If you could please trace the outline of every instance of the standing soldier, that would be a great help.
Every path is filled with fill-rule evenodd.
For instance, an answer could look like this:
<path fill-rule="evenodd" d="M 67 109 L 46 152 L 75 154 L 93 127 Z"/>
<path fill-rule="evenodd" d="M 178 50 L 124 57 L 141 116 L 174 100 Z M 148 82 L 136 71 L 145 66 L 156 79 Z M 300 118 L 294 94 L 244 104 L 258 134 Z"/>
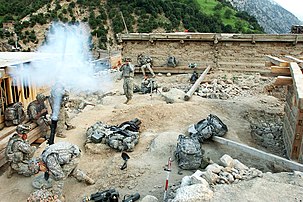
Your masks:
<path fill-rule="evenodd" d="M 58 120 L 57 127 L 56 135 L 57 137 L 66 138 L 66 135 L 63 134 L 64 128 L 66 126 L 68 131 L 69 130 L 76 128 L 76 127 L 71 124 L 70 121 L 66 108 L 66 104 L 67 104 L 69 100 L 69 96 L 68 92 L 64 89 L 64 87 L 61 83 L 57 82 L 52 88 L 50 98 L 51 96 L 52 115 L 52 119 L 57 120 Z"/>
<path fill-rule="evenodd" d="M 56 136 L 59 137 L 64 138 L 67 136 L 63 134 L 64 127 L 66 126 L 66 130 L 70 130 L 76 128 L 76 127 L 71 124 L 69 116 L 67 112 L 66 105 L 69 100 L 69 95 L 66 90 L 62 97 L 59 113 L 57 127 L 57 132 Z"/>
<path fill-rule="evenodd" d="M 59 199 L 65 201 L 62 193 L 64 184 L 64 182 L 68 176 L 73 176 L 79 181 L 83 181 L 87 183 L 85 184 L 91 185 L 95 183 L 93 179 L 92 179 L 79 169 L 77 167 L 80 161 L 81 151 L 77 145 L 72 144 L 68 142 L 59 142 L 54 144 L 47 146 L 41 155 L 41 162 L 37 163 L 37 167 L 39 167 L 39 170 L 45 172 L 46 180 L 49 177 L 54 180 L 53 183 L 53 194 L 58 196 Z"/>
<path fill-rule="evenodd" d="M 5 154 L 6 158 L 9 163 L 9 168 L 7 176 L 9 179 L 15 171 L 16 172 L 21 175 L 28 176 L 35 174 L 30 168 L 29 166 L 29 162 L 33 156 L 35 151 L 36 151 L 36 147 L 30 145 L 28 141 L 27 140 L 27 133 L 29 132 L 30 128 L 29 126 L 22 124 L 21 124 L 17 126 L 16 131 L 17 133 L 13 135 L 10 139 L 6 148 Z"/>
<path fill-rule="evenodd" d="M 129 58 L 125 58 L 125 63 L 120 67 L 120 71 L 122 71 L 122 76 L 124 80 L 123 86 L 124 92 L 125 95 L 127 99 L 124 103 L 125 104 L 129 103 L 131 101 L 133 94 L 134 71 L 134 67 L 131 63 L 131 59 Z"/>
<path fill-rule="evenodd" d="M 40 127 L 43 134 L 43 137 L 49 138 L 47 132 L 49 128 L 49 121 L 46 116 L 48 113 L 47 107 L 46 106 L 44 102 L 46 101 L 47 97 L 44 95 L 40 93 L 36 95 L 36 100 L 32 101 L 28 106 L 27 111 L 29 118 L 32 122 L 37 123 Z"/>
<path fill-rule="evenodd" d="M 152 75 L 152 77 L 155 77 L 155 75 L 152 68 L 152 58 L 149 56 L 144 56 L 143 54 L 139 54 L 137 58 L 137 61 L 140 66 L 141 66 L 141 70 L 143 74 L 144 78 L 146 78 L 146 76 L 145 69 L 147 68 L 150 72 Z"/>

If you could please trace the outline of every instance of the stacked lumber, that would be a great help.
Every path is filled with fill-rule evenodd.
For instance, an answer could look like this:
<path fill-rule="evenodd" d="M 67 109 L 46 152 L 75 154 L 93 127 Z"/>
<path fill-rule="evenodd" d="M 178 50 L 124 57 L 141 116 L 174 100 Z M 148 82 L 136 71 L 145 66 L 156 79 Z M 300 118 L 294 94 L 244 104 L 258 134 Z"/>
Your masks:
<path fill-rule="evenodd" d="M 16 126 L 12 127 L 5 128 L 3 135 L 1 135 L 0 140 L 0 167 L 4 165 L 7 162 L 5 156 L 5 150 L 9 140 L 15 133 L 15 127 Z M 37 127 L 37 124 L 33 123 L 30 124 L 30 125 L 32 129 L 31 130 L 27 135 L 28 135 L 28 141 L 31 143 L 35 142 L 35 141 L 41 137 L 40 127 Z"/>
<path fill-rule="evenodd" d="M 266 55 L 267 60 L 270 60 L 266 62 L 266 64 L 271 67 L 270 68 L 272 74 L 277 76 L 277 78 L 274 84 L 275 85 L 279 86 L 280 85 L 291 85 L 293 84 L 291 72 L 290 67 L 290 63 L 295 62 L 293 63 L 297 63 L 298 66 L 303 67 L 303 60 L 296 58 L 292 56 L 283 56 L 286 58 L 291 61 L 287 61 L 280 58 L 268 55 Z"/>

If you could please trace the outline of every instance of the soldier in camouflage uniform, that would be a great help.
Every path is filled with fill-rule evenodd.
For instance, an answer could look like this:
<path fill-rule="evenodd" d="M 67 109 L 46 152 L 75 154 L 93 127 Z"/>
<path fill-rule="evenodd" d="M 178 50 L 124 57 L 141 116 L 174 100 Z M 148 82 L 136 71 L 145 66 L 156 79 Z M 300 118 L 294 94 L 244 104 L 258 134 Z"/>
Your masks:
<path fill-rule="evenodd" d="M 66 104 L 67 104 L 69 100 L 69 96 L 68 92 L 64 89 L 64 87 L 61 83 L 57 83 L 52 87 L 50 98 L 51 96 L 51 104 L 53 112 L 53 117 L 58 120 L 57 125 L 56 135 L 57 137 L 66 138 L 66 136 L 63 132 L 66 125 L 68 131 L 75 128 L 77 128 L 71 124 L 70 121 L 66 108 Z"/>
<path fill-rule="evenodd" d="M 27 134 L 30 130 L 29 126 L 22 124 L 21 124 L 17 126 L 16 131 L 17 133 L 13 135 L 10 139 L 6 148 L 5 155 L 7 160 L 9 164 L 9 169 L 7 175 L 8 178 L 10 178 L 14 172 L 15 172 L 21 175 L 28 176 L 35 174 L 36 173 L 32 171 L 29 166 L 29 162 L 33 156 L 35 151 L 36 151 L 36 147 L 30 145 L 28 141 L 27 140 Z"/>
<path fill-rule="evenodd" d="M 46 106 L 44 102 L 46 101 L 47 97 L 44 95 L 40 93 L 36 95 L 36 100 L 32 101 L 28 106 L 27 111 L 29 118 L 31 121 L 38 124 L 43 134 L 42 136 L 48 138 L 49 138 L 47 132 L 49 128 L 49 124 L 50 120 L 47 119 L 46 116 L 48 113 L 47 107 Z"/>
<path fill-rule="evenodd" d="M 134 67 L 131 63 L 131 59 L 126 57 L 125 62 L 120 68 L 120 71 L 122 71 L 122 76 L 124 80 L 123 86 L 124 92 L 125 95 L 127 99 L 124 103 L 125 104 L 129 103 L 131 100 L 133 95 L 134 71 Z"/>
<path fill-rule="evenodd" d="M 152 75 L 152 77 L 155 77 L 155 75 L 152 68 L 152 58 L 148 56 L 144 56 L 143 54 L 139 54 L 137 58 L 137 61 L 140 66 L 141 66 L 141 70 L 143 74 L 144 78 L 146 78 L 146 76 L 145 69 L 147 68 L 150 72 Z"/>
<path fill-rule="evenodd" d="M 41 160 L 38 164 L 40 171 L 47 172 L 53 180 L 53 194 L 59 196 L 59 200 L 60 199 L 64 198 L 62 194 L 65 178 L 66 180 L 68 176 L 73 176 L 79 181 L 83 181 L 90 185 L 95 184 L 94 180 L 87 176 L 84 172 L 77 168 L 79 161 L 80 161 L 81 151 L 77 145 L 72 144 L 68 142 L 60 142 L 47 146 L 41 155 Z"/>

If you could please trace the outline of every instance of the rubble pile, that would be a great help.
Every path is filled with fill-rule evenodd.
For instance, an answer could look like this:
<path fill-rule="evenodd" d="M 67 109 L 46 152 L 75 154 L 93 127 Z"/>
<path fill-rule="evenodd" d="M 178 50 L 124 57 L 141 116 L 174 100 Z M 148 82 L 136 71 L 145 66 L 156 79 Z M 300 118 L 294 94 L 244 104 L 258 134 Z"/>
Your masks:
<path fill-rule="evenodd" d="M 88 128 L 86 134 L 87 137 L 86 144 L 90 143 L 94 143 L 96 144 L 100 143 L 108 145 L 110 147 L 119 151 L 133 151 L 135 146 L 139 141 L 139 124 L 141 123 L 138 119 L 134 119 L 131 121 L 125 122 L 121 124 L 118 126 L 112 126 L 105 124 L 101 122 L 97 122 L 93 125 Z"/>
<path fill-rule="evenodd" d="M 39 202 L 43 201 L 52 202 L 60 202 L 62 201 L 58 199 L 56 195 L 55 197 L 51 192 L 46 189 L 41 189 L 37 190 L 30 194 L 30 195 L 27 200 L 27 202 Z"/>
<path fill-rule="evenodd" d="M 204 172 L 198 170 L 192 175 L 183 177 L 181 184 L 179 186 L 173 185 L 171 188 L 170 198 L 169 202 L 183 202 L 206 201 L 210 200 L 213 196 L 213 192 L 210 186 L 214 186 L 217 184 L 228 184 L 237 183 L 243 180 L 249 180 L 258 177 L 262 177 L 263 173 L 259 170 L 255 168 L 250 168 L 243 164 L 239 161 L 230 157 L 229 155 L 225 154 L 220 159 L 221 165 L 214 163 L 210 164 L 206 167 Z"/>

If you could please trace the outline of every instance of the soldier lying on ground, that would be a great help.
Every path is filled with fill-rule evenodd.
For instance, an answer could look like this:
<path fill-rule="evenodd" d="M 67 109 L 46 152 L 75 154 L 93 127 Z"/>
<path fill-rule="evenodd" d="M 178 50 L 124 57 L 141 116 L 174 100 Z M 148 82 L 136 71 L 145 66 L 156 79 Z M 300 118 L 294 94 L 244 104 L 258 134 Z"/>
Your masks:
<path fill-rule="evenodd" d="M 28 176 L 35 174 L 29 167 L 29 162 L 33 156 L 35 151 L 36 151 L 36 147 L 30 145 L 28 141 L 27 140 L 27 134 L 30 130 L 29 126 L 22 124 L 21 124 L 17 126 L 16 131 L 17 133 L 12 136 L 9 141 L 5 152 L 6 158 L 9 164 L 9 169 L 7 175 L 8 178 L 12 177 L 12 174 L 15 172 L 21 175 Z"/>
<path fill-rule="evenodd" d="M 73 176 L 79 181 L 85 181 L 89 186 L 95 183 L 93 179 L 92 179 L 79 169 L 77 167 L 80 161 L 81 151 L 77 145 L 72 144 L 68 142 L 59 142 L 46 147 L 46 148 L 41 155 L 41 159 L 36 165 L 39 169 L 41 171 L 45 172 L 45 178 L 48 179 L 48 177 L 53 178 L 53 194 L 58 196 L 61 201 L 64 201 L 64 197 L 62 193 L 64 184 L 64 182 L 68 176 Z"/>

